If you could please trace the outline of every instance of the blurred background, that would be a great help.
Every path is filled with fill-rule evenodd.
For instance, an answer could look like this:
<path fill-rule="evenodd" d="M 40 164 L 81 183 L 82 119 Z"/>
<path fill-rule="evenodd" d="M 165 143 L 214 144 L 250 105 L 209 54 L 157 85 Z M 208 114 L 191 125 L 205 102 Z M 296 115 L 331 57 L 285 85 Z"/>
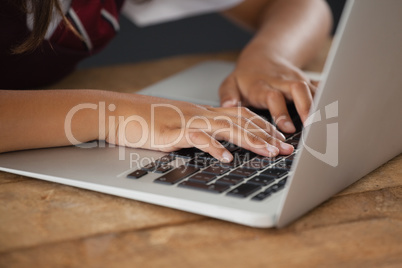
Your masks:
<path fill-rule="evenodd" d="M 143 61 L 184 54 L 209 53 L 233 50 L 239 50 L 253 37 L 251 33 L 237 26 L 227 19 L 216 13 L 212 13 L 161 24 L 141 28 L 137 26 L 123 16 L 120 19 L 120 32 L 102 52 L 81 62 L 78 68 L 85 68 L 99 66 L 138 62 Z M 346 0 L 327 0 L 331 8 L 335 22 L 333 32 L 334 33 Z"/>

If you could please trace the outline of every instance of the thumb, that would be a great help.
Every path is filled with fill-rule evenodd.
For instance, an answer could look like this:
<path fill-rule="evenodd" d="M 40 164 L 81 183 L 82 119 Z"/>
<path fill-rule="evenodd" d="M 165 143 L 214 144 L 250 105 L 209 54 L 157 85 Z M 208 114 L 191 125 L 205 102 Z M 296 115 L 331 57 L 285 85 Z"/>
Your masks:
<path fill-rule="evenodd" d="M 234 76 L 232 75 L 231 75 L 224 80 L 220 87 L 219 91 L 220 101 L 220 105 L 223 107 L 236 107 L 241 100 L 241 98 L 239 90 Z"/>

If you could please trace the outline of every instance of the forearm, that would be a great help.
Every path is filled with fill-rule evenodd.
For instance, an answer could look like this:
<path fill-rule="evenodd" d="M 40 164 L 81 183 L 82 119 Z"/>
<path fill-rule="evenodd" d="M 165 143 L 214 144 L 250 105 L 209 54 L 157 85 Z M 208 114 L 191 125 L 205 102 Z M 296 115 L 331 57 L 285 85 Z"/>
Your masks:
<path fill-rule="evenodd" d="M 113 144 L 157 150 L 168 152 L 181 148 L 196 147 L 223 161 L 231 161 L 234 157 L 216 140 L 227 140 L 261 155 L 271 157 L 279 154 L 289 154 L 293 152 L 293 147 L 282 142 L 285 138 L 267 122 L 247 109 L 230 109 L 199 106 L 194 104 L 141 95 L 93 90 L 16 91 L 6 91 L 0 90 L 0 152 L 68 145 L 100 139 Z M 222 131 L 222 126 L 226 126 L 226 131 Z"/>
<path fill-rule="evenodd" d="M 241 10 L 228 11 L 227 15 L 237 16 L 245 24 L 258 27 L 257 33 L 241 54 L 249 58 L 254 56 L 256 60 L 287 61 L 295 66 L 300 68 L 309 62 L 329 36 L 332 23 L 332 19 L 330 11 L 326 3 L 321 0 L 272 0 L 270 1 L 257 1 L 253 3 L 260 3 L 259 8 L 255 7 L 254 16 L 250 15 L 254 13 L 250 11 L 248 15 L 241 16 Z M 261 2 L 265 2 L 264 6 Z M 254 18 L 258 15 L 258 19 Z"/>
<path fill-rule="evenodd" d="M 116 94 L 111 92 L 98 91 L 94 90 L 48 90 L 26 91 L 14 91 L 0 90 L 0 152 L 12 151 L 16 150 L 38 148 L 71 145 L 72 143 L 85 142 L 102 138 L 108 135 L 107 120 L 109 111 L 107 108 L 116 98 Z M 100 102 L 104 102 L 106 107 L 106 115 L 99 117 Z M 103 133 L 98 130 L 105 130 Z"/>

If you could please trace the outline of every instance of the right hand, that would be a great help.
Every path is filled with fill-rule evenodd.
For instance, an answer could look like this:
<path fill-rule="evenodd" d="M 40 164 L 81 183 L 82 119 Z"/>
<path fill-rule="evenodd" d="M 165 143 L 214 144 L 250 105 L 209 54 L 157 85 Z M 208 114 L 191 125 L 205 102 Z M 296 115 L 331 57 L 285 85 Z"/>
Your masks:
<path fill-rule="evenodd" d="M 223 162 L 229 162 L 233 160 L 233 155 L 218 142 L 218 140 L 225 140 L 261 155 L 271 157 L 281 154 L 286 155 L 292 153 L 294 149 L 291 145 L 284 143 L 284 136 L 272 125 L 256 114 L 243 107 L 218 108 L 196 105 L 190 103 L 134 94 L 125 94 L 124 99 L 119 102 L 115 113 L 120 119 L 115 128 L 109 129 L 106 141 L 118 145 L 171 152 L 181 148 L 195 147 L 210 154 L 217 159 Z"/>
<path fill-rule="evenodd" d="M 235 106 L 239 103 L 261 109 L 267 109 L 271 113 L 272 117 L 279 129 L 287 133 L 293 133 L 297 130 L 294 125 L 287 109 L 287 102 L 290 101 L 294 103 L 301 120 L 303 123 L 308 119 L 309 112 L 318 83 L 309 79 L 302 71 L 291 63 L 285 60 L 273 60 L 266 56 L 261 51 L 259 54 L 257 49 L 243 51 L 237 63 L 235 70 L 225 79 L 220 88 L 220 97 L 222 107 L 230 107 Z"/>

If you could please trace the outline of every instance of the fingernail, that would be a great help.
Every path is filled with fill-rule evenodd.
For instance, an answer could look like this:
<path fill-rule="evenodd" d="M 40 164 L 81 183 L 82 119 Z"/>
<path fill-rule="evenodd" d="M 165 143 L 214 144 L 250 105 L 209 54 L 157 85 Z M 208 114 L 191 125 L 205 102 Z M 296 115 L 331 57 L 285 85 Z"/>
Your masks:
<path fill-rule="evenodd" d="M 284 142 L 283 141 L 280 145 L 280 147 L 284 150 L 289 150 L 293 149 L 293 146 Z"/>
<path fill-rule="evenodd" d="M 287 120 L 284 124 L 284 129 L 285 127 L 286 131 L 290 132 L 294 132 L 296 130 L 293 124 L 294 123 L 292 123 L 288 121 Z"/>
<path fill-rule="evenodd" d="M 228 100 L 222 103 L 222 107 L 231 107 L 236 106 L 237 102 L 237 100 L 233 99 L 232 100 Z"/>
<path fill-rule="evenodd" d="M 221 162 L 230 163 L 232 161 L 233 157 L 229 152 L 225 151 L 222 155 L 222 157 Z"/>
<path fill-rule="evenodd" d="M 283 141 L 287 139 L 286 138 L 281 132 L 277 131 L 275 132 L 275 136 L 276 136 L 281 140 Z"/>
<path fill-rule="evenodd" d="M 274 155 L 278 155 L 279 153 L 279 149 L 277 147 L 270 145 L 269 146 L 268 144 L 267 149 L 270 153 Z"/>

